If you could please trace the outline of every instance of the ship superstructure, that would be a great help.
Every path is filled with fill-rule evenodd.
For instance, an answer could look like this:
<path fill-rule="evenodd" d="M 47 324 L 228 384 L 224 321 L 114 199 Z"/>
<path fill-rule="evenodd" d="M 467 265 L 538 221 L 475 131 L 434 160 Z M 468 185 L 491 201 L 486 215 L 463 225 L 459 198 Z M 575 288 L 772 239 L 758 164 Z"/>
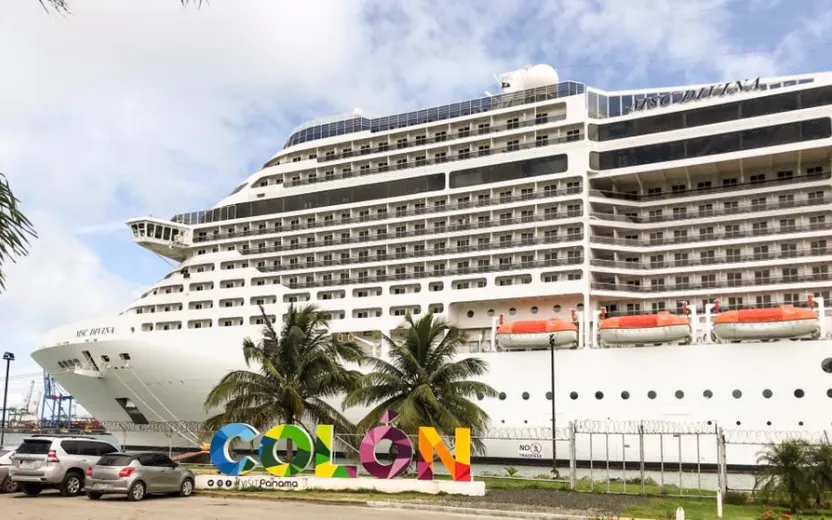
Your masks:
<path fill-rule="evenodd" d="M 259 305 L 277 322 L 291 303 L 313 303 L 329 313 L 332 332 L 352 335 L 373 355 L 387 355 L 379 334 L 396 331 L 406 314 L 440 313 L 468 333 L 468 355 L 485 357 L 492 368 L 485 380 L 501 392 L 499 398 L 481 403 L 497 426 L 552 426 L 549 347 L 557 348 L 557 425 L 573 419 L 686 421 L 817 430 L 832 424 L 827 402 L 832 395 L 832 357 L 824 302 L 829 301 L 832 147 L 832 75 L 827 73 L 625 92 L 606 92 L 559 78 L 553 68 L 539 64 L 499 76 L 501 94 L 388 117 L 366 118 L 360 112 L 301 125 L 289 136 L 282 150 L 210 210 L 178 215 L 172 219 L 140 218 L 129 220 L 135 242 L 179 265 L 121 314 L 52 330 L 32 356 L 98 420 L 136 424 L 171 423 L 167 434 L 149 430 L 131 444 L 198 444 L 196 434 L 180 424 L 205 419 L 204 397 L 222 375 L 243 366 L 241 338 L 258 336 L 262 323 Z M 496 439 L 486 443 L 491 457 L 511 458 L 515 443 Z"/>

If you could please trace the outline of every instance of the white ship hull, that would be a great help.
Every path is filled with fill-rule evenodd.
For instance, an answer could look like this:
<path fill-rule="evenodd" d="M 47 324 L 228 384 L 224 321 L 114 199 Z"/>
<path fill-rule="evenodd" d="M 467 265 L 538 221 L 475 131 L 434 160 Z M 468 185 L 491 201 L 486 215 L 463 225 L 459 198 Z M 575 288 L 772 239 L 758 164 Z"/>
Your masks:
<path fill-rule="evenodd" d="M 712 344 L 634 348 L 559 350 L 555 353 L 556 411 L 558 431 L 572 421 L 697 423 L 705 429 L 718 426 L 748 430 L 819 432 L 830 425 L 832 417 L 827 403 L 831 377 L 820 368 L 823 360 L 832 354 L 830 341 L 783 341 L 763 343 Z M 151 423 L 201 422 L 207 417 L 202 403 L 213 385 L 228 371 L 246 368 L 239 347 L 239 329 L 225 335 L 222 330 L 180 331 L 153 335 L 153 341 L 122 337 L 39 349 L 32 355 L 39 364 L 52 367 L 60 359 L 83 358 L 82 351 L 89 351 L 98 360 L 103 354 L 113 360 L 109 368 L 101 366 L 97 378 L 88 372 L 56 372 L 53 377 L 100 422 L 129 425 L 133 422 L 115 398 L 128 398 Z M 534 436 L 543 449 L 540 459 L 551 459 L 550 425 L 551 403 L 546 397 L 550 387 L 550 352 L 544 351 L 477 353 L 491 367 L 484 381 L 506 395 L 505 399 L 486 399 L 480 403 L 491 419 L 493 429 L 485 443 L 488 459 L 519 459 L 519 445 Z M 191 447 L 199 445 L 188 432 L 142 431 L 141 427 L 112 432 L 124 445 Z M 672 462 L 679 458 L 675 440 L 668 435 L 660 452 L 658 436 L 646 436 L 644 450 L 647 463 Z M 698 457 L 694 436 L 685 436 L 682 448 L 682 463 L 716 464 L 716 445 L 700 445 Z M 609 445 L 611 461 L 639 461 L 637 439 L 620 440 L 619 434 Z M 577 460 L 602 460 L 605 456 L 603 435 L 597 439 L 591 456 L 588 435 L 577 439 Z M 759 446 L 735 446 L 729 455 L 731 465 L 754 465 Z M 361 420 L 366 409 L 353 408 L 346 411 L 349 420 Z M 568 458 L 568 443 L 558 442 L 558 460 Z M 245 332 L 255 338 L 260 333 L 256 326 Z M 122 352 L 130 352 L 129 363 L 118 358 Z M 798 387 L 806 393 L 800 400 L 793 395 Z M 765 399 L 762 390 L 771 389 L 773 397 Z M 742 392 L 741 399 L 731 396 L 736 389 Z M 714 394 L 710 399 L 702 396 L 707 389 Z M 627 446 L 626 457 L 621 452 L 622 441 Z M 620 397 L 623 391 L 630 393 L 626 401 Z M 647 397 L 650 391 L 657 392 L 654 400 Z"/>

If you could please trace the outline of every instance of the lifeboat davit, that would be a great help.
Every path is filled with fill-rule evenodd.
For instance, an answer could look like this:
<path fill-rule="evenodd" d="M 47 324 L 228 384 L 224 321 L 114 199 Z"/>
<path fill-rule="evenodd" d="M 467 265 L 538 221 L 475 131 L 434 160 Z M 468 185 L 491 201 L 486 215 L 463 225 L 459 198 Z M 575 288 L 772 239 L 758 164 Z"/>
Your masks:
<path fill-rule="evenodd" d="M 726 311 L 719 314 L 714 318 L 713 333 L 719 340 L 732 341 L 776 339 L 793 339 L 806 338 L 817 339 L 820 335 L 820 322 L 817 312 L 811 309 L 797 308 L 791 305 L 783 305 L 778 307 Z"/>
<path fill-rule="evenodd" d="M 599 322 L 599 333 L 601 346 L 614 345 L 634 345 L 672 343 L 676 342 L 687 343 L 692 342 L 692 330 L 688 317 L 671 314 L 665 310 L 655 314 L 633 315 L 608 318 Z"/>
<path fill-rule="evenodd" d="M 559 348 L 572 348 L 577 346 L 578 338 L 578 328 L 575 324 L 555 318 L 548 320 L 541 320 L 519 321 L 505 323 L 499 326 L 496 332 L 496 339 L 501 348 L 508 349 L 527 349 L 550 348 L 550 336 L 554 336 L 554 347 Z"/>

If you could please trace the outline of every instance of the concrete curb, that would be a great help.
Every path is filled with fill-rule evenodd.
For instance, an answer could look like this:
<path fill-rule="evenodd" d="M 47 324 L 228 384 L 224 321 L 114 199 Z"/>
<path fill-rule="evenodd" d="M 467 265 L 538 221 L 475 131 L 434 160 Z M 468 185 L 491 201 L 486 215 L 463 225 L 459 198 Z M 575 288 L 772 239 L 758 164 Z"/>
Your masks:
<path fill-rule="evenodd" d="M 552 513 L 495 509 L 471 508 L 450 506 L 446 506 L 418 503 L 383 501 L 367 501 L 367 507 L 412 510 L 453 513 L 475 516 L 494 517 L 519 518 L 534 520 L 586 520 L 599 517 L 595 516 L 586 516 Z"/>

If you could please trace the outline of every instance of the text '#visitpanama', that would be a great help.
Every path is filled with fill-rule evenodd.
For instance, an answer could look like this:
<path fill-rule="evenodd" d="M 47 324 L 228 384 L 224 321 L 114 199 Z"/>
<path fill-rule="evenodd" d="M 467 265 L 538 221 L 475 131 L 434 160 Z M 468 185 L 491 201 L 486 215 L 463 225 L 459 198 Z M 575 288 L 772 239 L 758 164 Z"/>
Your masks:
<path fill-rule="evenodd" d="M 266 471 L 277 477 L 291 477 L 304 471 L 314 457 L 315 478 L 357 478 L 357 466 L 334 464 L 332 460 L 332 448 L 334 444 L 334 425 L 317 424 L 315 441 L 303 427 L 291 424 L 281 424 L 271 428 L 263 434 L 258 450 L 260 461 Z M 361 442 L 359 450 L 359 461 L 366 472 L 378 479 L 392 479 L 401 475 L 411 463 L 414 453 L 413 446 L 404 431 L 389 425 L 397 413 L 389 410 L 382 415 L 382 424 L 368 431 Z M 438 455 L 439 459 L 456 482 L 471 482 L 470 459 L 470 428 L 459 428 L 455 429 L 454 452 L 453 456 L 434 427 L 419 427 L 418 441 L 417 480 L 432 480 L 434 473 L 434 454 Z M 231 458 L 231 443 L 236 439 L 249 443 L 260 435 L 257 429 L 245 423 L 231 423 L 220 428 L 213 436 L 210 446 L 210 461 L 220 473 L 230 476 L 242 476 L 252 471 L 258 462 L 251 457 L 247 456 L 238 461 Z M 396 447 L 395 456 L 390 464 L 381 464 L 376 457 L 375 448 L 382 440 L 388 440 Z M 295 452 L 291 462 L 283 462 L 276 453 L 277 443 L 281 440 L 293 441 Z"/>

